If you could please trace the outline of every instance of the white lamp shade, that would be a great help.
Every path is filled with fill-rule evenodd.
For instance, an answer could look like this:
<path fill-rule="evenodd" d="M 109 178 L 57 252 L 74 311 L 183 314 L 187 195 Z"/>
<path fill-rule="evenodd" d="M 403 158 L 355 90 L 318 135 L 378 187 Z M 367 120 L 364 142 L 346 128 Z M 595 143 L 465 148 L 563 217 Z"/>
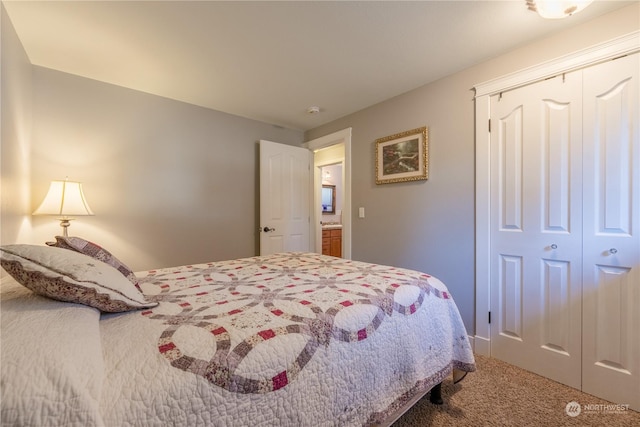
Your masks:
<path fill-rule="evenodd" d="M 40 206 L 32 213 L 35 215 L 57 215 L 63 217 L 82 215 L 94 215 L 86 201 L 83 192 L 81 182 L 66 181 L 52 181 L 48 192 Z"/>
<path fill-rule="evenodd" d="M 574 14 L 582 10 L 592 3 L 593 0 L 535 0 L 535 7 L 539 15 L 544 18 L 551 19 L 560 19 Z"/>

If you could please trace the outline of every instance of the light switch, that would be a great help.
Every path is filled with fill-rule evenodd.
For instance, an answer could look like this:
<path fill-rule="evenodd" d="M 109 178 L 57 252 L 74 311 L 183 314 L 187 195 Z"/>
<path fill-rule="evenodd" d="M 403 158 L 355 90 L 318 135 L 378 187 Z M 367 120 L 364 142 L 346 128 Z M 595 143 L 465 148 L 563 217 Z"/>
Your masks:
<path fill-rule="evenodd" d="M 363 207 L 359 207 L 359 218 L 364 218 L 365 216 L 365 208 Z"/>

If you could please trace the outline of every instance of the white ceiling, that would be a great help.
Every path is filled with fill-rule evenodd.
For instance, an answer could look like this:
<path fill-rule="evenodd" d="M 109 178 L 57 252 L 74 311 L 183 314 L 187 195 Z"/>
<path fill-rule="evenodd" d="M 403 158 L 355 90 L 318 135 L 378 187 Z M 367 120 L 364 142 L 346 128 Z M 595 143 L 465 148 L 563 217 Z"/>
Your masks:
<path fill-rule="evenodd" d="M 5 7 L 32 64 L 162 96 L 237 115 L 295 129 L 306 130 L 367 107 L 497 56 L 540 37 L 546 36 L 631 3 L 599 0 L 582 12 L 564 20 L 545 20 L 526 8 L 525 0 L 479 1 L 287 1 L 283 2 L 209 1 L 3 1 Z M 320 113 L 311 115 L 306 112 L 309 106 L 319 106 Z"/>

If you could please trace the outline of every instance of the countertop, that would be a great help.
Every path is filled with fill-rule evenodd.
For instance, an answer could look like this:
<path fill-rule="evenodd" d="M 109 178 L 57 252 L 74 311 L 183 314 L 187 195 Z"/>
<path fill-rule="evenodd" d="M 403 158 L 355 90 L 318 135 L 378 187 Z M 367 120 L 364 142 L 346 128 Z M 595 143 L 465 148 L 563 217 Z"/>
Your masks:
<path fill-rule="evenodd" d="M 328 229 L 340 229 L 342 228 L 342 224 L 322 224 L 322 228 L 323 230 Z"/>

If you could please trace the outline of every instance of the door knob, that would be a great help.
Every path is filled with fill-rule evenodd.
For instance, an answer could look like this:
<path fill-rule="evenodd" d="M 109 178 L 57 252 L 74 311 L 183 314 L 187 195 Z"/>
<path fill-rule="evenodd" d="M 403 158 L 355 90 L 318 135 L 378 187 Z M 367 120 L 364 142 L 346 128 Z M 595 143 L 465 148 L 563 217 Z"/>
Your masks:
<path fill-rule="evenodd" d="M 615 248 L 611 248 L 610 250 L 609 248 L 609 253 L 611 254 L 615 254 L 619 251 Z"/>
<path fill-rule="evenodd" d="M 558 245 L 554 243 L 553 245 L 552 243 L 550 247 L 552 247 L 550 248 L 554 250 L 558 248 Z"/>
<path fill-rule="evenodd" d="M 266 226 L 260 231 L 268 232 L 275 231 L 275 228 L 270 228 L 267 226 Z"/>

